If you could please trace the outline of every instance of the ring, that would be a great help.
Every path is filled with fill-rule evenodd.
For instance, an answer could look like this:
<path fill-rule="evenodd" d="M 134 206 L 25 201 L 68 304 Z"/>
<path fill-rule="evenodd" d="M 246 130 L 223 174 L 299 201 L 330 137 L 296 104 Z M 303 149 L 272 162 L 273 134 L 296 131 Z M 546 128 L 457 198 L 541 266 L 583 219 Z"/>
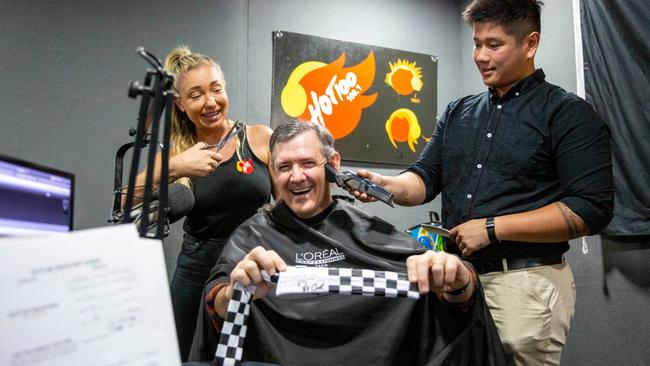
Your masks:
<path fill-rule="evenodd" d="M 212 165 L 213 169 L 215 170 L 219 167 L 220 163 L 218 162 L 213 162 Z"/>

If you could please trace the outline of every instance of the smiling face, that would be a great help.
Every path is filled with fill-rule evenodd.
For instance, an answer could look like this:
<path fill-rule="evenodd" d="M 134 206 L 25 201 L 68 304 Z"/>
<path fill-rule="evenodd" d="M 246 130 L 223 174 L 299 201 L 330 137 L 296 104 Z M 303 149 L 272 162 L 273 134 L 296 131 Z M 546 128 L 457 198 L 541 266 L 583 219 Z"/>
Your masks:
<path fill-rule="evenodd" d="M 198 134 L 208 134 L 216 128 L 222 128 L 226 125 L 229 103 L 225 87 L 225 83 L 223 75 L 216 65 L 212 64 L 204 64 L 191 69 L 181 75 L 178 82 L 178 86 L 179 96 L 176 100 L 176 104 L 181 111 L 185 112 L 196 128 Z"/>
<path fill-rule="evenodd" d="M 539 32 L 533 32 L 528 35 L 519 43 L 513 34 L 512 36 L 505 32 L 502 26 L 492 23 L 476 22 L 472 24 L 473 30 L 474 46 L 473 57 L 485 85 L 495 88 L 500 96 L 506 93 L 512 85 L 533 73 L 535 69 L 533 60 L 539 43 Z"/>
<path fill-rule="evenodd" d="M 330 184 L 326 181 L 324 165 L 327 161 L 322 152 L 320 140 L 314 131 L 308 131 L 275 145 L 273 155 L 273 170 L 280 197 L 299 218 L 311 218 L 324 211 L 332 201 L 330 193 Z M 329 160 L 329 164 L 338 169 L 340 162 L 340 156 L 336 151 Z"/>

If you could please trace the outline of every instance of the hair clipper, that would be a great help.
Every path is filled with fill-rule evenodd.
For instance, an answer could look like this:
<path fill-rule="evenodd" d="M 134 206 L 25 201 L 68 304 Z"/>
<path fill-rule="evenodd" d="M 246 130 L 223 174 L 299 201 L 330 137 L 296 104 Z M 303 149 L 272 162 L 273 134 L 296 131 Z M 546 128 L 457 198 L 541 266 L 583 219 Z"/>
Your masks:
<path fill-rule="evenodd" d="M 394 207 L 392 199 L 393 198 L 393 194 L 385 189 L 381 186 L 376 184 L 349 171 L 344 171 L 339 175 L 334 168 L 330 164 L 325 164 L 326 178 L 329 182 L 335 183 L 340 187 L 345 189 L 364 193 L 381 201 L 392 207 Z"/>

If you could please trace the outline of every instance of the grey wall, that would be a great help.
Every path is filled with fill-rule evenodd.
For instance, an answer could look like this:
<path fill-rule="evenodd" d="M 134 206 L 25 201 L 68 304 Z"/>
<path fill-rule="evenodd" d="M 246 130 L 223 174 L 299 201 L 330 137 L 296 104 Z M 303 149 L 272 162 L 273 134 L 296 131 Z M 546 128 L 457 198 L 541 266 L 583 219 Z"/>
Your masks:
<path fill-rule="evenodd" d="M 114 157 L 117 147 L 130 140 L 127 132 L 135 123 L 139 101 L 127 98 L 126 91 L 130 80 L 142 80 L 147 65 L 133 51 L 141 45 L 161 57 L 176 44 L 189 44 L 197 51 L 208 54 L 220 62 L 228 80 L 232 117 L 253 123 L 269 124 L 271 83 L 271 31 L 279 29 L 435 55 L 439 57 L 438 112 L 453 99 L 485 90 L 471 61 L 471 30 L 459 19 L 463 1 L 447 0 L 267 1 L 262 0 L 180 1 L 69 1 L 63 2 L 0 0 L 0 141 L 0 152 L 73 172 L 77 177 L 75 229 L 104 226 L 110 210 Z M 578 290 L 577 312 L 564 356 L 564 365 L 650 364 L 648 349 L 649 264 L 648 238 L 633 239 L 632 244 L 609 238 L 589 237 L 587 254 L 582 253 L 580 241 L 573 242 L 569 257 L 575 271 Z M 544 68 L 549 80 L 571 91 L 576 90 L 571 2 L 565 0 L 547 0 L 543 16 L 542 43 L 536 66 Z M 432 204 L 415 208 L 388 209 L 381 203 L 365 205 L 368 210 L 402 228 L 426 220 L 428 209 L 440 210 L 437 199 Z M 174 270 L 181 229 L 178 222 L 165 243 L 168 270 Z M 376 171 L 392 174 L 399 170 L 373 166 Z M 602 289 L 607 283 L 608 295 Z"/>
<path fill-rule="evenodd" d="M 121 145 L 133 139 L 128 136 L 128 129 L 136 125 L 139 101 L 126 97 L 130 80 L 142 81 L 148 65 L 135 52 L 136 47 L 143 46 L 163 59 L 169 49 L 179 44 L 186 44 L 217 59 L 226 71 L 230 83 L 231 115 L 243 119 L 247 114 L 246 100 L 247 96 L 248 1 L 197 1 L 190 4 L 182 1 L 68 1 L 64 2 L 0 0 L 0 50 L 0 117 L 2 128 L 0 135 L 0 152 L 76 173 L 75 230 L 106 225 L 111 208 L 115 151 Z M 179 247 L 180 227 L 179 222 L 166 246 L 167 269 L 173 269 Z"/>

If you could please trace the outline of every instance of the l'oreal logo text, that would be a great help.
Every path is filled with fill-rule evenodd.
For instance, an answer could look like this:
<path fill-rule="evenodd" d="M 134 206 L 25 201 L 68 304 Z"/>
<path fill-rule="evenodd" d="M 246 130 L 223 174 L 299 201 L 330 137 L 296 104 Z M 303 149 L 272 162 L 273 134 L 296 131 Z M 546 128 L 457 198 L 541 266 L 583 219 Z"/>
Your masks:
<path fill-rule="evenodd" d="M 345 260 L 345 255 L 336 248 L 314 252 L 310 252 L 296 253 L 295 262 L 296 264 L 318 266 L 326 266 L 330 263 Z"/>

